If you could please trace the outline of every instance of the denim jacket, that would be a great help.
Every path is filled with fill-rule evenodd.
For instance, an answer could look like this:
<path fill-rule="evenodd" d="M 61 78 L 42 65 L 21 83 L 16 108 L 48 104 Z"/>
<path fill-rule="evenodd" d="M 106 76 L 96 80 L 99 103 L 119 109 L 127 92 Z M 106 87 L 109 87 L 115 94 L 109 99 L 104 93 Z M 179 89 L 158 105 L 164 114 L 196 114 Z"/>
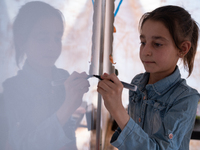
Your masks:
<path fill-rule="evenodd" d="M 116 147 L 120 150 L 162 150 L 189 150 L 189 143 L 194 124 L 196 114 L 197 106 L 200 96 L 198 92 L 187 85 L 185 80 L 181 78 L 180 73 L 178 67 L 176 67 L 176 70 L 169 76 L 153 84 L 147 84 L 149 76 L 149 73 L 139 74 L 132 80 L 132 84 L 139 86 L 136 92 L 129 91 L 129 106 L 128 111 L 130 118 L 127 124 L 123 130 L 119 128 L 117 130 L 113 135 L 111 140 L 111 144 Z"/>

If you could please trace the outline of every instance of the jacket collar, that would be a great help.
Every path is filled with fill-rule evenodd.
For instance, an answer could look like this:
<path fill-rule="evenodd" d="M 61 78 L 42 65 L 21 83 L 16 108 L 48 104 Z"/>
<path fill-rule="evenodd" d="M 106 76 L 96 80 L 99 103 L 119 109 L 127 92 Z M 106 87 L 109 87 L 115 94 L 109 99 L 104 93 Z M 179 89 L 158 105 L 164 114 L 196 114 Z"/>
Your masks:
<path fill-rule="evenodd" d="M 161 80 L 153 84 L 148 84 L 147 86 L 147 84 L 149 77 L 149 73 L 147 72 L 144 73 L 140 81 L 139 89 L 142 91 L 148 90 L 148 91 L 152 90 L 159 95 L 161 95 L 167 91 L 182 78 L 179 77 L 181 77 L 180 72 L 178 66 L 176 66 L 175 70 L 172 74 Z"/>

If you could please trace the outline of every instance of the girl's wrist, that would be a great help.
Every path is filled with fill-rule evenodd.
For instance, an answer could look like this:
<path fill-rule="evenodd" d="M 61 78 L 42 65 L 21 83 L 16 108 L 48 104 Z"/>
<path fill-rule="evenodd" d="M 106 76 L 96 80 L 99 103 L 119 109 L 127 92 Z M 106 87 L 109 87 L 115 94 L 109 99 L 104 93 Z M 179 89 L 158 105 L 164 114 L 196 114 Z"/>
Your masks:
<path fill-rule="evenodd" d="M 74 111 L 70 110 L 72 109 L 70 108 L 66 105 L 66 103 L 65 101 L 61 107 L 60 107 L 56 113 L 58 119 L 61 125 L 64 126 L 64 125 L 70 117 Z"/>
<path fill-rule="evenodd" d="M 114 118 L 121 130 L 123 130 L 126 125 L 128 122 L 130 118 L 130 117 L 127 112 L 125 108 L 124 109 L 123 105 L 121 109 L 117 109 L 117 111 L 114 111 L 116 112 L 110 115 Z"/>

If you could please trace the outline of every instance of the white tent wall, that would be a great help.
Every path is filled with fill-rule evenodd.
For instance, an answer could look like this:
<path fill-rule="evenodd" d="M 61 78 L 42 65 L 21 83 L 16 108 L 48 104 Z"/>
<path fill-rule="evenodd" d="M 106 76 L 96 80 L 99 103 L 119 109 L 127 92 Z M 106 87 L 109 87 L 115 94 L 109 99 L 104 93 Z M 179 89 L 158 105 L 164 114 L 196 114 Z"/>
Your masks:
<path fill-rule="evenodd" d="M 84 71 L 88 74 L 91 61 L 92 33 L 92 25 L 93 9 L 93 5 L 91 1 L 87 0 L 81 0 L 83 1 L 75 0 L 61 0 L 57 1 L 51 0 L 44 0 L 43 2 L 49 3 L 49 4 L 58 9 L 63 13 L 65 21 L 65 30 L 64 35 L 62 41 L 62 52 L 59 58 L 56 63 L 56 67 L 62 68 L 72 73 L 73 71 L 82 72 Z M 1 43 L 0 41 L 1 61 L 0 65 L 1 73 L 0 77 L 1 87 L 1 92 L 3 91 L 2 86 L 3 81 L 10 77 L 15 76 L 19 68 L 16 66 L 14 48 L 12 38 L 12 24 L 14 20 L 15 16 L 18 12 L 19 8 L 28 2 L 32 1 L 34 0 L 19 0 L 21 1 L 5 0 L 7 1 L 2 0 L 0 3 L 0 31 L 0 35 Z M 81 124 L 84 127 L 78 127 L 76 131 L 77 141 L 77 146 L 79 150 L 90 149 L 91 145 L 91 132 L 85 127 L 87 124 L 86 117 L 84 114 Z M 96 108 L 97 104 L 97 98 L 96 86 L 99 80 L 95 79 L 90 79 L 91 84 L 92 86 L 90 90 L 91 94 L 85 94 L 83 99 L 88 105 L 93 104 Z M 1 134 L 0 139 L 4 139 L 3 134 Z M 92 85 L 95 84 L 95 87 Z"/>
<path fill-rule="evenodd" d="M 117 32 L 113 34 L 112 55 L 113 53 L 113 60 L 117 64 L 113 65 L 119 72 L 119 79 L 126 82 L 130 82 L 135 75 L 144 71 L 142 64 L 139 58 L 139 45 L 140 47 L 138 24 L 139 24 L 139 20 L 143 13 L 150 11 L 162 5 L 178 5 L 183 7 L 190 12 L 193 18 L 200 24 L 200 0 L 124 0 L 117 15 L 114 19 L 114 25 L 116 28 Z M 56 63 L 56 66 L 67 70 L 71 73 L 75 70 L 79 72 L 84 71 L 89 74 L 91 62 L 92 50 L 93 10 L 92 0 L 40 0 L 50 4 L 61 11 L 65 18 L 65 31 L 62 42 L 63 44 L 62 52 Z M 1 85 L 4 80 L 17 74 L 18 69 L 15 63 L 15 56 L 12 40 L 12 25 L 15 16 L 22 5 L 33 0 L 0 0 L 0 68 L 1 72 L 0 77 L 0 92 L 4 91 L 3 90 Z M 96 141 L 96 136 L 92 136 L 93 132 L 92 133 L 85 128 L 78 128 L 76 132 L 77 136 L 77 145 L 79 150 L 97 149 L 98 146 L 91 145 L 91 141 Z M 200 93 L 199 81 L 200 83 L 200 50 L 198 46 L 197 56 L 196 54 L 194 69 L 192 75 L 187 79 L 187 83 L 198 90 Z M 97 107 L 97 103 L 98 95 L 96 91 L 97 79 L 89 79 L 90 83 L 91 83 L 90 92 L 84 96 L 84 100 L 89 104 L 93 104 L 96 109 Z M 100 140 L 102 150 L 103 148 L 107 127 L 106 123 L 110 116 L 102 105 L 101 124 L 101 135 Z M 123 92 L 123 102 L 125 108 L 128 104 L 128 90 L 124 89 Z M 185 79 L 188 75 L 182 65 L 180 65 L 182 75 Z M 120 0 L 115 0 L 115 10 Z M 84 117 L 81 124 L 86 124 L 86 118 Z M 107 56 L 104 59 L 105 62 L 109 60 L 105 60 Z M 0 135 L 0 141 L 2 138 L 0 133 Z M 95 139 L 90 139 L 94 137 Z"/>

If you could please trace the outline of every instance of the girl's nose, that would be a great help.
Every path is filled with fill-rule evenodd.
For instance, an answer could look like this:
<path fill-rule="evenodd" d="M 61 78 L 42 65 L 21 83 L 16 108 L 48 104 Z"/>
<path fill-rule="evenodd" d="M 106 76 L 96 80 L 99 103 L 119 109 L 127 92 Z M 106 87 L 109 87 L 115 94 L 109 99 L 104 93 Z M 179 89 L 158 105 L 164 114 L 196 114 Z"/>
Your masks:
<path fill-rule="evenodd" d="M 152 55 L 151 46 L 149 44 L 145 44 L 143 48 L 142 49 L 143 55 L 147 56 L 151 56 Z"/>

